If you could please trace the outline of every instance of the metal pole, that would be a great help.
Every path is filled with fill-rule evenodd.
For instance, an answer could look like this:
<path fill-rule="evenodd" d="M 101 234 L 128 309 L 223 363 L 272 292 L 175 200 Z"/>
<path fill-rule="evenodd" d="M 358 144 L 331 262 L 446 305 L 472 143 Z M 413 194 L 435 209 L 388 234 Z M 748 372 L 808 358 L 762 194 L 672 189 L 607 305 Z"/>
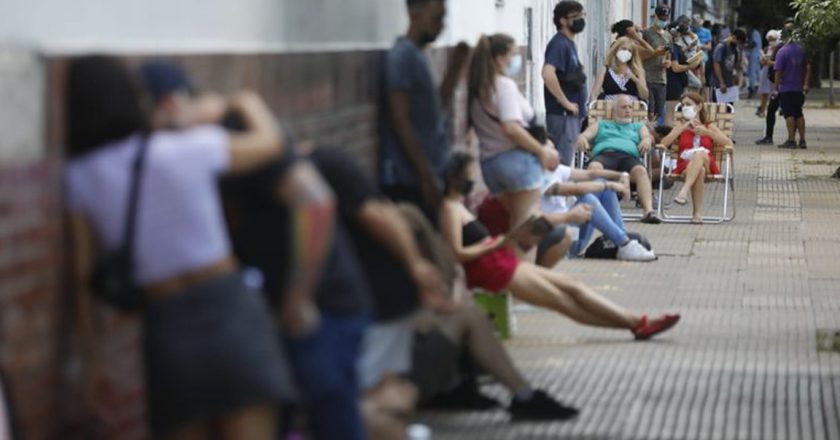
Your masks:
<path fill-rule="evenodd" d="M 835 102 L 834 99 L 834 74 L 835 68 L 836 50 L 833 50 L 830 55 L 829 76 L 829 104 L 833 107 Z"/>

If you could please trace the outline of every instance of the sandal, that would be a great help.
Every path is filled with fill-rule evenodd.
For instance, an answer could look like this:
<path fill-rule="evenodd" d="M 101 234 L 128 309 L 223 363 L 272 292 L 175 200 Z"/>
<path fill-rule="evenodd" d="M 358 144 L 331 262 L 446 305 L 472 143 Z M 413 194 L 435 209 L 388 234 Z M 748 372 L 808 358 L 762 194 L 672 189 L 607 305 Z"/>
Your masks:
<path fill-rule="evenodd" d="M 639 220 L 643 223 L 650 224 L 659 224 L 661 223 L 661 219 L 659 219 L 656 215 L 654 211 L 651 211 L 647 213 Z"/>
<path fill-rule="evenodd" d="M 703 222 L 702 218 L 692 218 L 690 222 L 690 223 L 695 225 L 699 225 L 703 224 Z"/>
<path fill-rule="evenodd" d="M 632 331 L 636 340 L 646 340 L 669 329 L 678 323 L 681 318 L 679 314 L 672 315 L 666 314 L 657 319 L 649 322 L 649 321 L 646 315 L 642 316 L 639 323 Z"/>
<path fill-rule="evenodd" d="M 681 196 L 676 196 L 672 201 L 678 205 L 686 205 L 688 202 L 686 198 Z"/>

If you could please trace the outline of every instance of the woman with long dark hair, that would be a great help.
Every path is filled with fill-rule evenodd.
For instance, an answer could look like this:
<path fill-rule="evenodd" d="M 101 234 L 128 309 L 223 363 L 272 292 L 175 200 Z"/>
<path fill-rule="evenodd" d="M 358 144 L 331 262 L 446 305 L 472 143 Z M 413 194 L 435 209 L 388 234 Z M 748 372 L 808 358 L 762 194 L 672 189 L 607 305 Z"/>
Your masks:
<path fill-rule="evenodd" d="M 275 329 L 261 293 L 247 287 L 239 275 L 228 238 L 217 188 L 217 178 L 222 174 L 250 171 L 280 157 L 284 150 L 273 116 L 260 98 L 251 92 L 238 94 L 218 111 L 236 110 L 243 116 L 248 129 L 240 134 L 228 134 L 220 127 L 205 125 L 192 128 L 150 131 L 141 104 L 141 96 L 125 67 L 112 58 L 91 55 L 70 61 L 67 72 L 66 129 L 67 140 L 66 203 L 70 219 L 75 279 L 82 293 L 80 298 L 83 338 L 88 358 L 89 384 L 101 383 L 101 374 L 91 316 L 89 285 L 93 256 L 98 252 L 111 252 L 123 245 L 131 188 L 137 181 L 137 204 L 131 261 L 134 282 L 145 305 L 142 311 L 144 368 L 149 421 L 154 435 L 173 439 L 208 438 L 214 426 L 223 438 L 275 439 L 274 405 L 289 394 Z M 90 385 L 90 395 L 98 388 Z"/>
<path fill-rule="evenodd" d="M 550 140 L 541 143 L 527 129 L 534 119 L 535 112 L 521 92 L 513 78 L 518 75 L 523 63 L 513 38 L 504 34 L 496 34 L 489 36 L 482 36 L 474 52 L 469 74 L 469 117 L 478 137 L 483 179 L 493 196 L 499 199 L 511 215 L 510 226 L 514 228 L 524 221 L 538 206 L 540 185 L 544 169 L 553 170 L 559 162 L 558 154 Z"/>

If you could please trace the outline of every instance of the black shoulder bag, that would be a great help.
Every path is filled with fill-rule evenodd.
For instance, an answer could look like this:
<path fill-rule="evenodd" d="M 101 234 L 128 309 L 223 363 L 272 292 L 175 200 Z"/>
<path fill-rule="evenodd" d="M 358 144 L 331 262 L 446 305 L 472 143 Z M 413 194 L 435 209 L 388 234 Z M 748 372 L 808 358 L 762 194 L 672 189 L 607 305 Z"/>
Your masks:
<path fill-rule="evenodd" d="M 95 262 L 90 280 L 91 289 L 95 297 L 124 312 L 136 311 L 144 307 L 145 299 L 142 291 L 135 283 L 134 277 L 133 258 L 137 211 L 140 194 L 140 186 L 148 145 L 148 137 L 144 134 L 132 165 L 128 204 L 122 241 L 117 249 L 101 255 Z"/>
<path fill-rule="evenodd" d="M 529 121 L 529 125 L 525 127 L 526 131 L 542 145 L 544 145 L 550 137 L 547 132 L 545 126 L 541 125 L 536 122 L 536 116 Z M 502 125 L 502 120 L 489 112 L 482 103 L 479 103 L 481 108 L 488 117 L 496 123 Z"/>

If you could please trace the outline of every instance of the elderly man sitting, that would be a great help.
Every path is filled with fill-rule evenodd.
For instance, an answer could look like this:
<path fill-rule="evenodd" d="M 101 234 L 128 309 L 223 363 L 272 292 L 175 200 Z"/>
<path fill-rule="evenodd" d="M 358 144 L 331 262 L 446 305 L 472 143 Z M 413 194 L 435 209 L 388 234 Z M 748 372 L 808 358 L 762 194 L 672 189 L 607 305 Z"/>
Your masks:
<path fill-rule="evenodd" d="M 653 143 L 653 137 L 645 125 L 639 122 L 632 122 L 632 100 L 626 95 L 620 95 L 615 101 L 612 113 L 612 120 L 603 120 L 592 124 L 578 137 L 578 148 L 583 151 L 591 150 L 592 158 L 589 164 L 589 169 L 594 170 L 606 169 L 616 171 L 629 173 L 632 181 L 636 186 L 637 193 L 644 212 L 641 221 L 645 223 L 657 224 L 661 222 L 653 210 L 651 181 L 647 171 L 641 160 L 641 155 L 650 150 Z"/>

